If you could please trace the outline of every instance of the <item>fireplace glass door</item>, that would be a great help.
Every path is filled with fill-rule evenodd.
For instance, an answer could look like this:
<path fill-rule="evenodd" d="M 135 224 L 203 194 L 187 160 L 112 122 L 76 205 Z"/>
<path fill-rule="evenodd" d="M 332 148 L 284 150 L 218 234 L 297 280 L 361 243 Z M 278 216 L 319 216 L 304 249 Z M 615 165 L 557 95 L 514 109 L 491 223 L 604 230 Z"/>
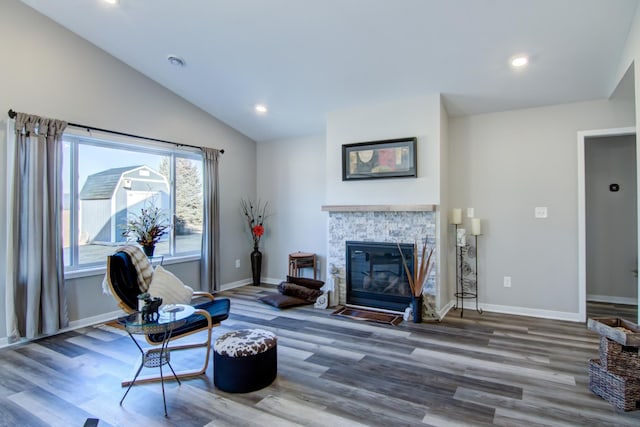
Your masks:
<path fill-rule="evenodd" d="M 398 311 L 403 311 L 411 304 L 411 293 L 399 248 L 396 243 L 369 242 L 361 242 L 347 241 L 346 246 L 346 264 L 347 304 Z M 411 274 L 413 274 L 413 258 L 414 244 L 399 244 Z"/>

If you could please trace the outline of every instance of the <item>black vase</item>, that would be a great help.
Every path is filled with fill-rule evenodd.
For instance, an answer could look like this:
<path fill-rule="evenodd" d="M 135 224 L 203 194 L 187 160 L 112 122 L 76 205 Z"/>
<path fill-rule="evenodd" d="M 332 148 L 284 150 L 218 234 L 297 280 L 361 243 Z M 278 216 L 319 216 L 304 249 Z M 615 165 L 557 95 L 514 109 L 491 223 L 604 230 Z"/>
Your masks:
<path fill-rule="evenodd" d="M 413 314 L 413 322 L 416 323 L 421 323 L 422 321 L 423 296 L 422 295 L 418 297 L 412 296 L 411 302 L 411 306 Z"/>
<path fill-rule="evenodd" d="M 147 257 L 152 257 L 154 253 L 155 247 L 155 245 L 144 245 L 146 246 L 142 246 L 143 251 Z"/>
<path fill-rule="evenodd" d="M 251 262 L 253 282 L 253 286 L 260 286 L 261 271 L 262 257 L 262 253 L 258 249 L 257 245 L 251 254 Z"/>

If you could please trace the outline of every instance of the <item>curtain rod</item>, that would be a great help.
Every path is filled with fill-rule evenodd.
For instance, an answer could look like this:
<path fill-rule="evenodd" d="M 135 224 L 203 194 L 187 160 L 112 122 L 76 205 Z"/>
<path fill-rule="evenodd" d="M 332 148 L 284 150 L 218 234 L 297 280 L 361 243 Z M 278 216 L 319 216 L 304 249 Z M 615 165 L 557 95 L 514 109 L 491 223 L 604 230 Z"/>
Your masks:
<path fill-rule="evenodd" d="M 163 143 L 171 144 L 180 147 L 188 147 L 192 148 L 201 149 L 202 147 L 186 144 L 173 142 L 171 141 L 142 136 L 105 129 L 85 125 L 81 124 L 72 123 L 68 123 L 68 126 L 83 128 L 91 132 L 91 130 L 109 133 L 117 135 L 136 138 L 146 140 Z M 9 108 L 8 114 L 9 118 L 14 119 L 18 113 L 13 110 Z M 221 154 L 224 154 L 224 149 L 219 150 Z"/>

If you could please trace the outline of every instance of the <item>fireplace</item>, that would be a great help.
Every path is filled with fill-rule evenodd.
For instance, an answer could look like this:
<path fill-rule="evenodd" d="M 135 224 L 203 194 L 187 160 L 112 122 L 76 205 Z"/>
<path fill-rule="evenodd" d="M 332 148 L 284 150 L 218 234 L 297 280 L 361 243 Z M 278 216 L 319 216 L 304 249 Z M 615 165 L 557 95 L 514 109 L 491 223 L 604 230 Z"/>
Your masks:
<path fill-rule="evenodd" d="M 404 311 L 411 303 L 411 292 L 400 251 L 401 249 L 411 274 L 413 274 L 414 244 L 400 244 L 400 250 L 396 243 L 346 241 L 346 272 L 347 304 L 368 307 L 378 308 L 396 311 Z"/>
<path fill-rule="evenodd" d="M 331 306 L 347 304 L 347 265 L 346 242 L 391 242 L 395 247 L 395 242 L 414 242 L 417 238 L 426 236 L 432 246 L 436 244 L 436 212 L 432 205 L 385 205 L 381 206 L 359 205 L 349 206 L 335 205 L 323 206 L 323 210 L 329 212 L 327 255 L 326 264 L 331 277 L 329 284 L 331 291 Z M 438 295 L 435 273 L 426 281 L 425 292 L 434 295 Z"/>

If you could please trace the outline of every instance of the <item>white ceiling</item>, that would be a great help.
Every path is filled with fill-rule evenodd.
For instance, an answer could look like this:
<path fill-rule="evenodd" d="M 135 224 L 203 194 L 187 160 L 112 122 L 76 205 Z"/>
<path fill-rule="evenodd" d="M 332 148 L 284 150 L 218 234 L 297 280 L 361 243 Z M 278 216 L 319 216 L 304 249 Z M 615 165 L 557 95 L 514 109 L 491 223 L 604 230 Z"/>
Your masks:
<path fill-rule="evenodd" d="M 338 109 L 442 92 L 449 115 L 455 116 L 580 101 L 608 97 L 615 87 L 614 74 L 639 0 L 179 0 L 122 0 L 115 8 L 100 0 L 21 0 L 256 141 L 260 141 L 323 133 L 326 113 Z M 517 52 L 530 55 L 530 66 L 516 73 L 507 62 Z M 187 61 L 184 69 L 169 65 L 166 56 L 176 53 Z M 261 116 L 254 112 L 255 103 L 266 103 L 270 112 Z"/>

